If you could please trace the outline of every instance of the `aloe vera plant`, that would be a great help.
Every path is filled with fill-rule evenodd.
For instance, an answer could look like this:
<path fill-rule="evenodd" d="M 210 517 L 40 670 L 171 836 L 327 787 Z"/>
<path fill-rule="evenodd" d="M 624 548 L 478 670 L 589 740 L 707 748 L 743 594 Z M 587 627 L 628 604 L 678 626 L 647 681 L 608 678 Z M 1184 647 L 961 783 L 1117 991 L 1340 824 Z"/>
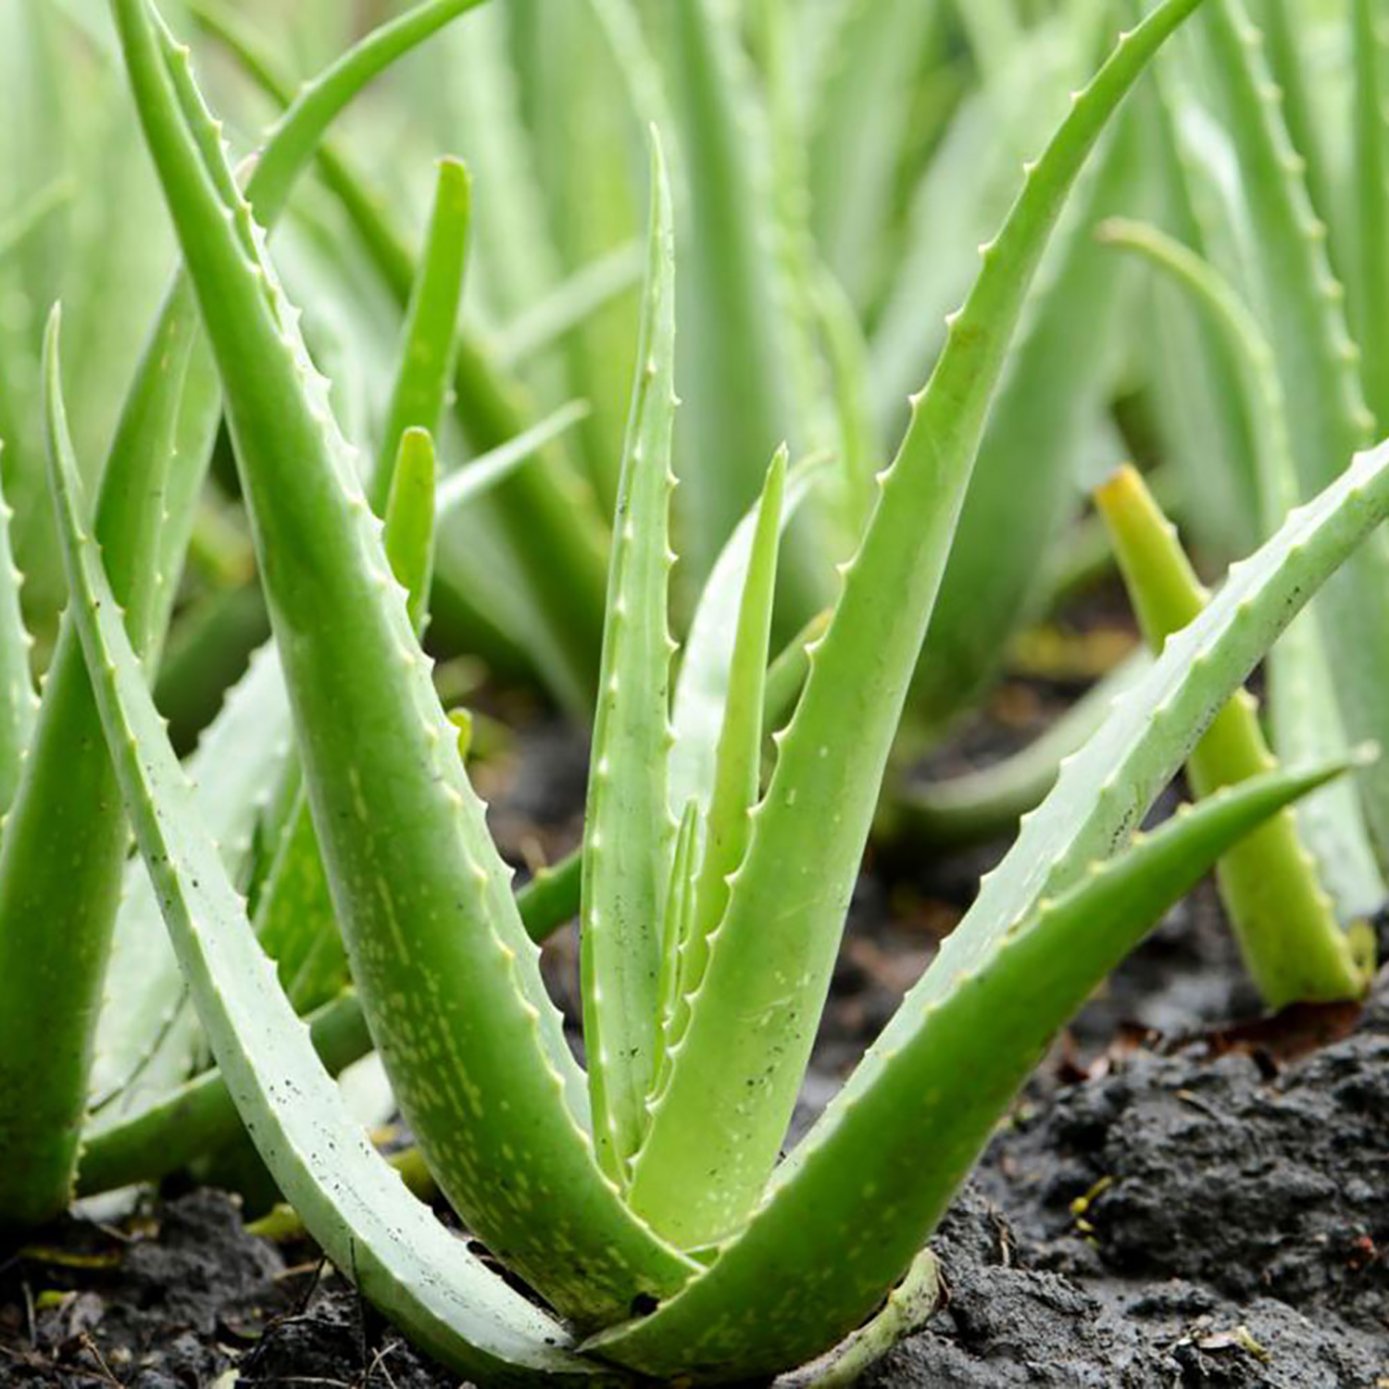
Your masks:
<path fill-rule="evenodd" d="M 430 550 L 428 434 L 405 432 L 384 534 L 273 263 L 255 207 L 236 186 L 187 58 L 146 0 L 112 0 L 125 66 L 215 359 L 282 665 L 314 834 L 365 1019 L 432 1175 L 474 1234 L 553 1310 L 540 1310 L 434 1223 L 346 1117 L 276 967 L 264 954 L 153 708 L 92 527 L 62 399 L 57 318 L 46 341 L 49 466 L 77 630 L 114 769 L 185 980 L 227 1088 L 267 1166 L 332 1260 L 424 1346 L 477 1380 L 638 1375 L 722 1381 L 769 1375 L 809 1361 L 861 1327 L 899 1280 L 932 1287 L 921 1246 L 1048 1038 L 1172 900 L 1245 835 L 1336 773 L 1337 761 L 1247 779 L 1145 838 L 1133 834 L 1140 816 L 1295 610 L 1389 511 L 1389 455 L 1364 455 L 1265 544 L 1133 684 L 1078 755 L 861 1068 L 790 1159 L 777 1163 L 892 741 L 947 561 L 984 423 L 1033 273 L 1086 156 L 1146 63 L 1200 0 L 1166 0 L 1122 39 L 1034 165 L 958 316 L 877 497 L 764 784 L 761 708 L 772 691 L 772 607 L 780 532 L 802 479 L 777 454 L 731 564 L 716 567 L 705 602 L 724 622 L 697 623 L 671 693 L 668 520 L 676 377 L 673 201 L 658 140 L 653 142 L 649 244 L 635 380 L 618 481 L 588 814 L 580 865 L 587 1072 L 576 1063 L 541 982 L 534 946 L 432 682 L 418 636 Z M 848 1366 L 912 1320 L 901 1298 L 846 1351 Z M 182 1097 L 195 1112 L 213 1104 L 208 1085 Z"/>

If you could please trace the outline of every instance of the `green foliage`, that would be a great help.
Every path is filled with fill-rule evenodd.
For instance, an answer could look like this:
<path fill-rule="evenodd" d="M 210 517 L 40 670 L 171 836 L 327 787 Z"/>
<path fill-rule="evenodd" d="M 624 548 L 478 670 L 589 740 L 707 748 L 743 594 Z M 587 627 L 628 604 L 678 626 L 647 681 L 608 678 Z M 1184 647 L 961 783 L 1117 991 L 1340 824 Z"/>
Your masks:
<path fill-rule="evenodd" d="M 33 1222 L 84 1196 L 250 1148 L 328 1257 L 413 1339 L 471 1381 L 757 1382 L 797 1368 L 845 1384 L 935 1308 L 942 1286 L 926 1241 L 1051 1038 L 1168 907 L 1216 864 L 1251 969 L 1270 1004 L 1360 995 L 1365 978 L 1340 923 L 1377 905 L 1387 775 L 1343 754 L 1341 731 L 1384 734 L 1389 448 L 1359 453 L 1385 374 L 1372 308 L 1383 267 L 1382 65 L 1369 6 L 1353 10 L 1355 191 L 1340 187 L 1288 4 L 1270 3 L 1266 54 L 1239 0 L 1212 0 L 1142 97 L 1125 99 L 1200 2 L 753 5 L 494 0 L 330 142 L 326 127 L 365 83 L 475 4 L 428 0 L 390 21 L 296 94 L 288 32 L 308 51 L 344 41 L 343 15 L 310 3 L 267 44 L 249 12 L 189 6 L 235 61 L 212 71 L 225 130 L 153 0 L 109 0 L 115 35 L 87 16 L 93 55 L 129 80 L 135 111 L 116 144 L 149 156 L 183 257 L 111 438 L 67 412 L 99 358 L 100 294 L 0 394 L 15 531 L 0 534 L 0 880 L 0 1219 Z M 1154 655 L 1119 669 L 1015 761 L 921 791 L 906 773 L 903 727 L 935 736 L 996 677 L 1018 625 L 1055 601 L 1057 557 L 1081 551 L 1071 526 L 1093 471 L 1130 447 L 1154 447 L 1212 547 L 1264 542 L 1210 594 L 1134 488 L 1104 502 Z M 930 850 L 1016 830 L 1016 840 L 860 1066 L 789 1157 L 782 1155 L 866 848 Z M 594 723 L 582 845 L 516 892 L 473 778 L 516 678 Z M 233 628 L 271 637 L 183 765 L 149 690 L 165 649 L 225 652 Z M 474 1239 L 459 1242 L 408 1192 L 349 1117 L 333 1078 L 375 1046 L 428 1178 Z M 0 224 L 0 273 L 47 297 L 62 279 L 38 235 L 91 190 L 26 168 Z M 41 554 L 70 599 L 38 705 L 11 546 Z M 541 975 L 539 942 L 578 917 L 583 1061 Z M 71 99 L 50 21 L 24 0 L 25 110 Z M 1201 799 L 1145 836 L 1144 815 L 1183 765 Z M 1267 661 L 1276 766 L 1240 687 Z M 46 467 L 11 420 L 41 381 Z M 158 687 L 184 709 L 212 695 L 171 660 Z M 1116 9 L 1134 21 L 1070 103 Z M 52 493 L 59 547 L 36 543 L 34 498 Z M 1169 284 L 1093 244 L 1103 236 L 1147 256 Z M 1043 128 L 1056 132 L 1018 180 L 1015 162 Z M 1180 238 L 1110 218 L 1117 211 L 1159 218 Z M 265 101 L 282 121 L 256 144 Z"/>

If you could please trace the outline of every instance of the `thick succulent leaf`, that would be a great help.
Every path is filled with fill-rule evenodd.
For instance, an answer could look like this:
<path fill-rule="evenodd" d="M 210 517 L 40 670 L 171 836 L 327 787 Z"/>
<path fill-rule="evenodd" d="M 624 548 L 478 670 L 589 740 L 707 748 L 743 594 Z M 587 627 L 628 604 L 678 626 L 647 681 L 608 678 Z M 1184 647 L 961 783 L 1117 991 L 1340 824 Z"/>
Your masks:
<path fill-rule="evenodd" d="M 187 1077 L 201 1042 L 151 881 L 138 858 L 128 865 L 106 976 L 106 1000 L 99 1023 L 90 1087 L 95 1104 L 115 1099 L 119 1113 L 137 1109 Z M 290 713 L 279 662 L 272 646 L 259 651 L 187 764 L 205 823 L 218 844 L 231 880 L 244 881 L 258 820 L 291 755 Z"/>
<path fill-rule="evenodd" d="M 10 540 L 10 524 L 15 513 L 0 495 L 0 816 L 8 809 L 13 800 L 20 778 L 23 762 L 32 740 L 38 707 L 29 655 L 33 642 L 25 625 L 21 605 L 22 576 L 16 566 Z"/>
<path fill-rule="evenodd" d="M 0 845 L 0 968 L 6 992 L 0 1011 L 0 1219 L 25 1222 L 51 1218 L 66 1206 L 101 1004 L 102 984 L 118 902 L 127 835 L 109 759 L 101 745 L 96 710 L 75 634 L 63 631 L 48 671 L 36 727 Z M 157 565 L 166 502 L 165 484 L 177 442 L 177 418 L 183 375 L 196 351 L 197 320 L 174 312 L 160 319 L 125 408 L 105 469 L 95 528 L 105 549 L 117 595 L 129 608 L 132 636 L 143 656 L 148 656 L 167 609 Z M 46 378 L 46 413 L 51 432 L 56 377 Z"/>
<path fill-rule="evenodd" d="M 735 1228 L 755 1202 L 776 1160 L 810 1051 L 893 737 L 943 573 L 987 413 L 1030 281 L 1071 186 L 1110 116 L 1155 51 L 1200 0 L 1167 0 L 1122 41 L 1026 176 L 1022 193 L 996 241 L 984 249 L 980 278 L 951 328 L 948 346 L 916 406 L 897 459 L 883 476 L 881 496 L 859 552 L 846 571 L 843 591 L 784 741 L 766 798 L 756 813 L 750 846 L 717 935 L 703 985 L 712 1006 L 695 997 L 694 1014 L 635 1166 L 632 1205 L 677 1240 L 693 1248 Z"/>
<path fill-rule="evenodd" d="M 1044 903 L 1000 937 L 989 956 L 968 969 L 951 971 L 938 996 L 906 1004 L 910 1033 L 876 1045 L 855 1074 L 852 1099 L 839 1098 L 786 1165 L 748 1225 L 718 1254 L 710 1270 L 651 1316 L 597 1336 L 591 1346 L 604 1355 L 659 1378 L 695 1367 L 705 1379 L 736 1380 L 788 1369 L 827 1349 L 861 1322 L 909 1265 L 1054 1034 L 1174 901 L 1194 885 L 1218 856 L 1261 822 L 1341 769 L 1273 774 L 1225 792 L 1175 820 L 1106 864 L 1098 864 L 1060 897 Z"/>
<path fill-rule="evenodd" d="M 405 432 L 413 428 L 438 433 L 452 371 L 459 310 L 466 264 L 471 206 L 471 185 L 466 167 L 456 159 L 440 160 L 433 207 L 406 314 L 395 381 L 389 402 L 370 493 L 375 510 L 383 511 Z"/>
<path fill-rule="evenodd" d="M 750 509 L 725 545 L 702 591 L 682 650 L 674 697 L 672 722 L 675 739 L 670 762 L 670 800 L 673 813 L 679 813 L 690 798 L 697 799 L 702 811 L 707 809 L 713 790 L 719 741 L 729 696 L 738 615 L 752 559 L 760 506 Z M 818 462 L 809 459 L 793 468 L 787 477 L 781 519 L 783 533 L 809 495 L 823 470 Z"/>
<path fill-rule="evenodd" d="M 582 949 L 585 1039 L 596 1142 L 606 1171 L 620 1179 L 640 1140 L 658 1045 L 661 910 L 676 827 L 667 801 L 670 660 L 675 648 L 668 627 L 669 573 L 674 560 L 669 541 L 669 500 L 676 480 L 670 466 L 675 413 L 675 283 L 673 219 L 669 184 L 659 141 L 653 129 L 650 248 L 640 344 L 618 494 L 606 626 L 585 820 Z"/>
<path fill-rule="evenodd" d="M 510 874 L 487 834 L 483 807 L 457 758 L 454 729 L 444 715 L 348 450 L 329 409 L 326 383 L 315 373 L 246 203 L 223 204 L 188 121 L 205 127 L 211 118 L 175 94 L 142 0 L 115 0 L 119 31 L 142 122 L 198 297 L 222 378 L 244 494 L 252 511 L 262 575 L 281 649 L 313 813 L 354 975 L 402 1109 L 442 1187 L 475 1232 L 565 1312 L 582 1321 L 603 1317 L 643 1289 L 659 1294 L 684 1280 L 688 1266 L 625 1210 L 616 1187 L 600 1172 L 585 1125 L 585 1091 L 510 892 Z M 544 1230 L 531 1217 L 532 1190 L 550 1193 Z M 467 994 L 439 995 L 441 980 L 469 980 Z M 518 1167 L 534 1185 L 524 1190 L 509 1177 Z M 195 92 L 188 72 L 180 71 L 177 91 Z"/>
<path fill-rule="evenodd" d="M 1258 512 L 1250 422 L 1246 419 L 1238 367 L 1218 333 L 1171 286 L 1153 284 L 1150 305 L 1152 332 L 1145 358 L 1153 405 L 1154 426 L 1161 451 L 1193 502 L 1187 512 L 1194 539 L 1213 554 L 1230 557 L 1247 552 L 1262 536 L 1254 522 Z M 1162 188 L 1166 226 L 1180 241 L 1207 256 L 1221 241 L 1222 223 L 1207 211 L 1205 167 L 1201 161 L 1218 143 L 1197 119 L 1205 113 L 1192 98 L 1184 71 L 1170 63 L 1159 63 L 1152 76 L 1156 100 L 1152 105 L 1154 156 Z"/>
<path fill-rule="evenodd" d="M 539 1374 L 584 1375 L 583 1363 L 566 1352 L 564 1330 L 490 1272 L 407 1191 L 389 1165 L 372 1150 L 314 1052 L 308 1032 L 278 988 L 273 964 L 261 953 L 198 812 L 193 791 L 170 748 L 141 677 L 95 548 L 83 530 L 81 483 L 60 434 L 53 476 L 77 618 L 107 736 L 143 855 L 159 889 L 168 927 L 225 1079 L 263 1159 L 328 1256 L 367 1296 L 425 1347 L 464 1373 L 493 1381 L 529 1381 Z"/>
<path fill-rule="evenodd" d="M 242 1121 L 224 1076 L 215 1067 L 170 1084 L 158 1097 L 129 1115 L 112 1107 L 93 1118 L 84 1131 L 77 1181 L 77 1196 L 94 1195 L 145 1182 L 153 1182 L 186 1168 L 199 1158 L 234 1145 L 242 1136 Z M 325 1071 L 333 1077 L 371 1051 L 372 1042 L 356 995 L 344 993 L 328 1001 L 306 1018 L 313 1046 Z"/>
<path fill-rule="evenodd" d="M 1248 251 L 1287 406 L 1288 425 L 1303 495 L 1324 486 L 1346 457 L 1366 444 L 1373 421 L 1362 399 L 1357 350 L 1347 335 L 1342 289 L 1332 276 L 1326 255 L 1326 228 L 1313 214 L 1261 49 L 1261 34 L 1250 22 L 1240 0 L 1214 0 L 1203 20 L 1232 138 L 1239 155 L 1244 195 L 1253 232 Z M 1319 601 L 1328 648 L 1337 670 L 1337 687 L 1348 730 L 1355 739 L 1389 745 L 1389 703 L 1381 697 L 1389 672 L 1389 537 L 1379 534 L 1363 545 Z M 1389 768 L 1381 763 L 1367 769 L 1358 780 L 1382 864 L 1389 853 Z"/>
<path fill-rule="evenodd" d="M 1265 1003 L 1274 1010 L 1299 1001 L 1340 1001 L 1359 997 L 1366 986 L 1311 857 L 1302 844 L 1291 809 L 1274 817 L 1226 854 L 1218 866 L 1220 891 L 1248 969 Z M 1202 611 L 1208 597 L 1170 524 L 1133 468 L 1125 466 L 1096 491 L 1096 504 L 1110 529 L 1121 569 L 1144 636 L 1155 650 Z M 1188 758 L 1187 767 L 1195 794 L 1202 797 L 1266 772 L 1276 765 L 1263 734 L 1254 700 L 1242 688 L 1215 716 Z"/>

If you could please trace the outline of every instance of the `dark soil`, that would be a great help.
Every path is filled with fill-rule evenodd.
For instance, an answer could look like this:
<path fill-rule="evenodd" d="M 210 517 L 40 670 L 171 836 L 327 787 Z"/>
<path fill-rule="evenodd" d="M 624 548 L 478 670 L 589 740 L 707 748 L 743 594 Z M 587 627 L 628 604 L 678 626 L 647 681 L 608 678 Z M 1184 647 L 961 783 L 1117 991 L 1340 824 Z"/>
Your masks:
<path fill-rule="evenodd" d="M 1323 1009 L 1253 1027 L 1228 1026 L 1254 1012 L 1211 892 L 1183 905 L 1117 973 L 1056 1046 L 939 1232 L 948 1303 L 872 1375 L 872 1383 L 940 1389 L 993 1386 L 1345 1386 L 1385 1389 L 1389 1374 L 1389 979 L 1360 1017 Z M 278 1249 L 244 1234 L 235 1202 L 216 1192 L 195 1189 L 160 1200 L 113 1226 L 71 1220 L 0 1263 L 0 1385 L 209 1387 L 234 1368 L 239 1386 L 354 1386 L 358 1389 L 434 1389 L 457 1381 L 414 1354 L 309 1247 Z M 956 922 L 993 850 L 954 863 L 865 874 L 796 1130 L 810 1122 Z M 584 749 L 556 727 L 542 727 L 526 739 L 490 791 L 499 839 L 520 864 L 552 857 L 571 844 L 583 785 Z M 548 977 L 561 1004 L 573 1008 L 574 938 L 563 934 L 547 952 Z"/>

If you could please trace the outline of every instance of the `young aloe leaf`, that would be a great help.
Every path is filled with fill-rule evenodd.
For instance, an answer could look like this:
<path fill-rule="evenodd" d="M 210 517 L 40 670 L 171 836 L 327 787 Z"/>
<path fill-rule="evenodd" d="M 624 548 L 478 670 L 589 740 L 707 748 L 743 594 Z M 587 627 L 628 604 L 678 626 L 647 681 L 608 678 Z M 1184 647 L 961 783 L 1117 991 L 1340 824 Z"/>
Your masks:
<path fill-rule="evenodd" d="M 929 1002 L 916 993 L 904 1008 L 908 1035 L 874 1046 L 849 1086 L 785 1165 L 748 1224 L 718 1253 L 710 1269 L 654 1314 L 595 1337 L 588 1348 L 649 1375 L 663 1378 L 693 1363 L 711 1378 L 746 1378 L 777 1372 L 821 1353 L 859 1325 L 911 1263 L 1051 1037 L 1176 899 L 1190 889 L 1221 853 L 1274 813 L 1342 768 L 1269 775 L 1228 790 L 1169 823 L 1013 924 L 987 958 L 949 976 Z M 991 1042 L 981 1051 L 976 1042 L 986 1028 Z"/>
<path fill-rule="evenodd" d="M 7 811 L 12 802 L 20 780 L 23 762 L 32 741 L 39 701 L 35 692 L 30 657 L 33 640 L 25 626 L 21 605 L 22 576 L 16 566 L 11 546 L 10 527 L 15 513 L 0 494 L 0 815 Z"/>
<path fill-rule="evenodd" d="M 1326 228 L 1313 214 L 1261 49 L 1261 37 L 1238 0 L 1217 0 L 1207 10 L 1205 28 L 1230 130 L 1241 163 L 1243 189 L 1253 230 L 1249 251 L 1285 398 L 1292 448 L 1304 495 L 1324 485 L 1345 458 L 1366 443 L 1374 420 L 1364 405 L 1358 369 L 1359 353 L 1347 334 L 1343 291 L 1331 274 L 1325 247 Z M 1380 533 L 1361 547 L 1319 601 L 1329 653 L 1336 664 L 1338 696 L 1352 738 L 1389 747 L 1389 703 L 1382 698 L 1389 661 L 1389 538 Z M 1389 855 L 1389 768 L 1380 762 L 1361 773 L 1359 784 L 1381 862 Z"/>
<path fill-rule="evenodd" d="M 214 847 L 201 825 L 192 789 L 173 755 L 144 685 L 95 549 L 83 528 L 81 491 L 59 404 L 52 475 L 76 617 L 122 788 L 147 865 L 158 882 L 166 920 L 225 1078 L 259 1153 L 330 1259 L 418 1342 L 465 1374 L 502 1380 L 540 1374 L 584 1376 L 585 1366 L 565 1350 L 565 1331 L 486 1269 L 402 1185 L 393 1170 L 371 1149 L 313 1051 L 307 1031 L 278 989 L 273 966 L 259 951 Z M 50 371 L 57 371 L 55 333 L 50 339 Z"/>
<path fill-rule="evenodd" d="M 1389 301 L 1389 133 L 1386 129 L 1386 102 L 1389 92 L 1382 9 L 1371 0 L 1354 0 L 1351 9 L 1351 46 L 1355 71 L 1354 124 L 1355 174 L 1352 185 L 1357 224 L 1355 238 L 1355 293 L 1351 299 L 1356 336 L 1362 350 L 1362 377 L 1366 398 L 1381 433 L 1389 426 L 1389 326 L 1381 310 Z"/>
<path fill-rule="evenodd" d="M 396 580 L 407 592 L 409 617 L 416 630 L 422 631 L 426 614 L 434 562 L 437 477 L 437 460 L 432 436 L 426 429 L 412 426 L 403 432 L 390 475 L 383 538 L 387 557 Z"/>
<path fill-rule="evenodd" d="M 585 1037 L 596 1141 L 604 1169 L 620 1179 L 641 1138 L 658 1045 L 661 907 L 676 827 L 668 809 L 667 762 L 672 739 L 668 717 L 670 657 L 675 649 L 668 628 L 668 583 L 673 560 L 668 531 L 669 498 L 675 482 L 670 463 L 675 412 L 674 239 L 669 185 L 659 140 L 653 129 L 650 250 L 637 369 L 618 493 L 606 629 L 585 823 L 582 951 Z"/>
<path fill-rule="evenodd" d="M 764 699 L 786 482 L 787 452 L 784 446 L 773 459 L 758 509 L 729 666 L 723 723 L 718 744 L 701 851 L 698 857 L 692 917 L 681 948 L 676 1006 L 667 1019 L 665 1053 L 681 1039 L 689 1021 L 688 996 L 698 988 L 707 964 L 709 938 L 723 917 L 729 894 L 728 881 L 742 862 L 750 832 L 752 811 L 760 795 Z"/>
<path fill-rule="evenodd" d="M 1226 341 L 1241 370 L 1256 442 L 1255 453 L 1263 533 L 1272 534 L 1297 501 L 1298 485 L 1290 447 L 1286 408 L 1271 346 L 1231 285 L 1200 257 L 1154 228 L 1115 220 L 1100 230 L 1104 242 L 1137 252 L 1186 289 Z M 1284 761 L 1302 762 L 1330 756 L 1347 744 L 1330 672 L 1322 633 L 1315 612 L 1305 612 L 1295 619 L 1268 656 L 1270 719 L 1275 749 Z M 1386 895 L 1353 784 L 1338 782 L 1298 805 L 1297 816 L 1327 885 L 1347 921 L 1378 911 Z"/>
<path fill-rule="evenodd" d="M 658 1294 L 682 1283 L 689 1264 L 639 1224 L 599 1169 L 586 1128 L 586 1094 L 510 892 L 510 874 L 487 834 L 483 808 L 457 759 L 454 730 L 442 710 L 350 455 L 328 407 L 326 385 L 314 371 L 247 204 L 224 205 L 187 123 L 208 124 L 181 54 L 177 95 L 143 0 L 114 0 L 118 29 L 141 120 L 218 360 L 245 498 L 253 514 L 261 573 L 281 647 L 310 798 L 338 916 L 379 1047 L 403 1110 L 442 1187 L 475 1231 L 562 1311 L 583 1323 L 608 1316 L 640 1290 Z M 538 1227 L 511 1173 L 518 1165 L 551 1198 L 553 1219 Z M 470 980 L 470 989 L 451 1003 L 436 991 L 443 979 Z"/>
<path fill-rule="evenodd" d="M 672 723 L 675 739 L 670 762 L 670 799 L 673 813 L 679 813 L 690 798 L 697 799 L 702 811 L 707 810 L 714 788 L 719 742 L 729 695 L 739 611 L 753 554 L 760 507 L 753 507 L 742 520 L 720 554 L 701 594 L 683 646 L 673 705 Z M 822 469 L 818 460 L 806 460 L 792 469 L 786 479 L 780 524 L 783 534 L 819 480 Z M 794 680 L 796 695 L 805 678 Z"/>
<path fill-rule="evenodd" d="M 459 160 L 445 159 L 439 163 L 435 197 L 429 227 L 406 314 L 397 372 L 369 495 L 376 511 L 383 511 L 404 435 L 413 427 L 435 434 L 439 427 L 453 365 L 459 307 L 466 264 L 472 191 L 467 169 Z"/>
<path fill-rule="evenodd" d="M 1298 1001 L 1337 1001 L 1359 997 L 1366 986 L 1311 859 L 1300 840 L 1292 810 L 1279 814 L 1231 850 L 1217 867 L 1221 891 L 1248 970 L 1266 1004 L 1274 1010 Z M 1095 493 L 1096 505 L 1109 526 L 1124 577 L 1145 637 L 1155 650 L 1199 613 L 1208 599 L 1172 527 L 1133 468 L 1118 471 Z M 1202 796 L 1270 771 L 1276 764 L 1264 738 L 1253 701 L 1243 689 L 1217 713 L 1187 762 L 1195 793 Z"/>
<path fill-rule="evenodd" d="M 722 925 L 713 940 L 705 980 L 634 1170 L 633 1207 L 686 1247 L 697 1247 L 737 1227 L 756 1200 L 774 1164 L 804 1071 L 909 678 L 930 617 L 992 395 L 1031 279 L 1070 188 L 1113 111 L 1155 51 L 1200 0 L 1168 0 L 1128 35 L 1073 107 L 1040 160 L 1028 170 L 1022 193 L 997 240 L 984 249 L 982 269 L 927 388 L 916 398 L 910 425 L 856 558 L 847 569 L 843 591 L 784 742 Z"/>

